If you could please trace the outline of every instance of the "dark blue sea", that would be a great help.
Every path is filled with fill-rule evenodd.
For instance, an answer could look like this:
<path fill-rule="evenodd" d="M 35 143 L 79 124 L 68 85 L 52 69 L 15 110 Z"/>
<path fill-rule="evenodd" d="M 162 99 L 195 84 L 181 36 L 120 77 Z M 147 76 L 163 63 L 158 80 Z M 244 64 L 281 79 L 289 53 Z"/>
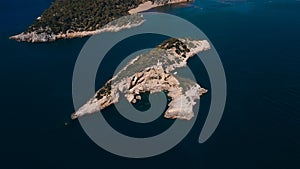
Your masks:
<path fill-rule="evenodd" d="M 300 8 L 300 0 L 199 0 L 189 5 L 173 5 L 159 8 L 151 11 L 165 12 L 176 15 L 189 21 L 197 26 L 206 34 L 217 50 L 223 63 L 227 80 L 227 99 L 225 111 L 222 120 L 212 137 L 203 144 L 198 144 L 198 136 L 206 118 L 210 100 L 210 94 L 201 98 L 201 109 L 195 125 L 185 139 L 171 150 L 158 156 L 142 159 L 130 159 L 111 154 L 99 147 L 85 134 L 78 121 L 70 122 L 70 115 L 74 110 L 72 99 L 72 76 L 75 63 L 81 49 L 88 38 L 65 40 L 60 40 L 53 43 L 20 43 L 7 38 L 21 32 L 51 4 L 52 0 L 12 0 L 0 2 L 0 46 L 1 50 L 0 73 L 0 93 L 1 98 L 0 107 L 0 169 L 64 169 L 127 168 L 151 169 L 156 168 L 218 169 L 222 168 L 235 169 L 299 169 L 300 149 Z M 151 35 L 145 35 L 145 37 L 133 37 L 116 46 L 117 50 L 111 51 L 106 58 L 107 63 L 99 72 L 100 77 L 96 81 L 96 86 L 100 87 L 109 78 L 113 72 L 110 68 L 116 67 L 124 55 L 148 47 L 153 47 L 166 37 Z M 105 116 L 115 128 L 122 132 L 137 136 L 155 135 L 171 125 L 169 121 L 164 119 L 145 126 L 128 122 L 115 112 L 107 110 Z M 195 59 L 188 63 L 190 67 L 198 75 L 197 79 L 201 85 L 210 88 L 209 80 L 207 73 L 200 60 Z M 71 123 L 67 126 L 63 126 L 65 122 Z M 149 39 L 144 42 L 140 39 Z"/>

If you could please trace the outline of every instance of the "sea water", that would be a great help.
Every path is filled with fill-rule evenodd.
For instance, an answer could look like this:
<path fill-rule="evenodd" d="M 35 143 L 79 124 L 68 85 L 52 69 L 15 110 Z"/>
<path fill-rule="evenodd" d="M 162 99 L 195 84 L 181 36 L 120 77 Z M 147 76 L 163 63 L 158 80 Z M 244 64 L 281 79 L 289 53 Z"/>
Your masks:
<path fill-rule="evenodd" d="M 1 23 L 0 34 L 1 60 L 0 64 L 1 116 L 0 130 L 2 134 L 0 138 L 1 166 L 7 168 L 151 168 L 296 168 L 296 161 L 299 157 L 300 97 L 299 41 L 300 19 L 300 2 L 295 0 L 249 1 L 204 0 L 185 5 L 172 5 L 158 8 L 150 11 L 170 13 L 186 19 L 200 28 L 209 38 L 217 50 L 223 63 L 227 79 L 227 99 L 225 111 L 219 126 L 211 138 L 202 145 L 197 142 L 200 132 L 205 120 L 210 103 L 210 92 L 201 97 L 201 106 L 197 122 L 186 138 L 173 149 L 161 155 L 146 159 L 130 159 L 117 156 L 105 151 L 92 142 L 82 129 L 78 121 L 69 122 L 70 115 L 74 110 L 72 102 L 72 75 L 77 56 L 88 38 L 61 40 L 51 43 L 20 43 L 7 38 L 21 32 L 35 20 L 50 4 L 51 0 L 36 1 L 26 0 L 0 1 L 0 19 Z M 144 35 L 130 38 L 122 42 L 109 52 L 104 61 L 108 64 L 104 64 L 99 68 L 95 86 L 100 87 L 112 75 L 113 70 L 124 57 L 137 50 L 150 47 L 154 47 L 167 37 L 152 35 Z M 117 131 L 131 136 L 144 137 L 155 135 L 162 132 L 172 124 L 171 120 L 160 118 L 156 121 L 143 125 L 130 122 L 120 116 L 113 106 L 104 111 L 104 116 Z M 197 76 L 197 82 L 206 88 L 210 89 L 209 78 L 204 67 L 199 59 L 192 58 L 188 64 Z M 65 121 L 71 124 L 65 126 Z"/>

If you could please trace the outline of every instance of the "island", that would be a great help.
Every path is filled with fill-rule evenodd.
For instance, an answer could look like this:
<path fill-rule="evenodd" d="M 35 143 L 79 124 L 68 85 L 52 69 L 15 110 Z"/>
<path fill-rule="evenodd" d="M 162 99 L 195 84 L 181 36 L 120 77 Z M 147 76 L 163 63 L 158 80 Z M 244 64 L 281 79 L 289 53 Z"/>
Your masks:
<path fill-rule="evenodd" d="M 201 52 L 211 49 L 209 42 L 206 40 L 195 40 L 187 38 L 170 38 L 163 42 L 155 48 L 147 52 L 137 56 L 128 63 L 109 80 L 105 84 L 102 88 L 98 90 L 90 100 L 75 112 L 71 116 L 72 120 L 82 116 L 98 112 L 113 104 L 117 103 L 121 93 L 123 94 L 128 101 L 133 104 L 137 101 L 141 99 L 141 94 L 147 92 L 151 93 L 164 92 L 171 100 L 163 117 L 174 119 L 176 118 L 190 120 L 194 116 L 193 107 L 196 104 L 195 100 L 200 98 L 201 95 L 208 91 L 195 82 L 187 78 L 179 77 L 176 73 L 176 69 L 186 66 L 188 59 L 200 52 Z"/>
<path fill-rule="evenodd" d="M 57 0 L 52 3 L 50 7 L 42 13 L 42 15 L 37 18 L 32 25 L 27 28 L 24 32 L 10 37 L 10 39 L 25 42 L 50 42 L 59 39 L 66 39 L 89 36 L 107 31 L 117 31 L 141 25 L 145 21 L 142 14 L 138 13 L 156 7 L 176 3 L 180 3 L 192 1 L 193 0 Z"/>

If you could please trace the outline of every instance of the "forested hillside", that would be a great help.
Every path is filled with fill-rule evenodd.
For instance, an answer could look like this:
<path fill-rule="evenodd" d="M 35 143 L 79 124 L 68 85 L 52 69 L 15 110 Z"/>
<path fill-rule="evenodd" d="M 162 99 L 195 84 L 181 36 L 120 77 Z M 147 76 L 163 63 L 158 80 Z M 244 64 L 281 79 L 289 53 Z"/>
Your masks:
<path fill-rule="evenodd" d="M 98 29 L 111 21 L 128 14 L 128 10 L 136 7 L 140 4 L 146 0 L 57 0 L 52 3 L 50 7 L 42 13 L 41 17 L 37 18 L 33 24 L 25 31 L 27 32 L 38 31 L 52 33 L 56 34 L 61 33 L 65 33 L 69 30 L 70 31 L 89 31 L 93 30 Z"/>

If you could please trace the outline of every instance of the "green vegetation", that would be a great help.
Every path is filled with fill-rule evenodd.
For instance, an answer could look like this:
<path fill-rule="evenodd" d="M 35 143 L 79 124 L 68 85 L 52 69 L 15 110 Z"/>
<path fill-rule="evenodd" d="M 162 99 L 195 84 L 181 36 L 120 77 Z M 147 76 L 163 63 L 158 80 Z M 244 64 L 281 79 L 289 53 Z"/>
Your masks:
<path fill-rule="evenodd" d="M 167 53 L 166 52 L 167 49 L 176 48 L 181 56 L 185 57 L 186 52 L 190 52 L 186 44 L 179 40 L 175 38 L 170 38 L 163 42 L 154 49 L 150 50 L 150 51 L 139 56 L 139 58 L 132 64 L 127 67 L 127 69 L 121 71 L 117 78 L 113 81 L 116 82 L 123 79 L 123 78 L 131 76 L 138 72 L 144 71 L 146 67 L 147 68 L 155 65 L 159 62 L 164 64 L 161 65 L 165 68 L 170 65 L 175 63 L 176 62 L 178 63 L 182 61 L 180 58 L 176 57 L 174 59 L 176 60 L 171 60 L 166 57 Z"/>
<path fill-rule="evenodd" d="M 57 1 L 53 2 L 49 8 L 43 12 L 41 16 L 35 20 L 36 21 L 23 32 L 27 33 L 32 32 L 52 34 L 53 33 L 55 34 L 71 32 L 90 31 L 96 30 L 102 27 L 110 22 L 115 20 L 123 16 L 129 15 L 128 11 L 149 0 L 56 0 Z M 150 0 L 152 3 L 163 4 L 167 4 L 170 0 Z"/>
<path fill-rule="evenodd" d="M 142 15 L 140 14 L 134 14 L 126 16 L 125 16 L 118 19 L 114 20 L 110 22 L 104 26 L 101 28 L 103 28 L 120 27 L 128 25 L 137 24 L 138 24 L 145 20 L 144 19 Z"/>
<path fill-rule="evenodd" d="M 174 46 L 176 50 L 174 51 L 178 54 L 189 52 L 190 52 L 190 51 L 187 46 L 186 44 L 185 44 L 181 41 L 175 38 L 171 38 L 161 43 L 158 47 L 158 48 L 167 50 L 168 49 L 174 48 Z"/>
<path fill-rule="evenodd" d="M 164 58 L 165 54 L 166 56 L 165 50 L 159 49 L 152 49 L 152 50 L 139 56 L 139 58 L 132 64 L 128 66 L 126 70 L 121 71 L 117 78 L 115 81 L 121 80 L 126 77 L 132 76 L 133 75 L 137 72 L 140 72 L 145 70 L 145 68 L 147 68 L 157 64 L 158 60 L 162 61 L 161 62 L 167 58 Z"/>
<path fill-rule="evenodd" d="M 35 22 L 24 32 L 29 32 L 36 31 L 39 33 L 45 32 L 50 34 L 51 33 L 57 34 L 61 33 L 65 33 L 68 31 L 76 31 L 74 32 L 83 31 L 90 31 L 98 29 L 110 22 L 121 17 L 129 14 L 128 11 L 129 10 L 136 7 L 140 4 L 146 0 L 57 0 L 52 3 L 50 7 L 42 13 L 41 17 L 35 20 Z"/>
<path fill-rule="evenodd" d="M 104 86 L 105 87 L 103 87 L 96 93 L 96 97 L 98 100 L 103 98 L 103 96 L 107 96 L 111 94 L 111 81 L 107 82 Z"/>

